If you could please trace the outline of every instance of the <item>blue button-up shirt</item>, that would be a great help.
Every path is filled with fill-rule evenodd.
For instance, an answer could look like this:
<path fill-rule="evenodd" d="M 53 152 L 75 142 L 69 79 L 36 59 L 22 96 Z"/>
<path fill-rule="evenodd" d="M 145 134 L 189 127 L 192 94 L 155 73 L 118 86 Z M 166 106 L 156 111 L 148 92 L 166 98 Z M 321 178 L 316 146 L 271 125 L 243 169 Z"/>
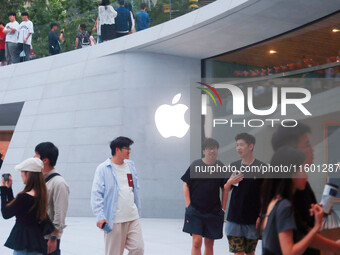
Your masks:
<path fill-rule="evenodd" d="M 111 159 L 107 159 L 107 160 L 98 166 L 96 170 L 93 182 L 91 196 L 91 206 L 94 214 L 97 218 L 97 221 L 106 220 L 109 222 L 104 226 L 104 231 L 108 232 L 112 231 L 116 212 L 119 193 L 119 189 L 115 167 L 111 161 Z M 140 210 L 140 206 L 139 187 L 137 173 L 133 162 L 129 160 L 124 161 L 129 165 L 133 180 L 134 201 L 136 205 L 138 210 L 139 216 L 141 215 Z"/>

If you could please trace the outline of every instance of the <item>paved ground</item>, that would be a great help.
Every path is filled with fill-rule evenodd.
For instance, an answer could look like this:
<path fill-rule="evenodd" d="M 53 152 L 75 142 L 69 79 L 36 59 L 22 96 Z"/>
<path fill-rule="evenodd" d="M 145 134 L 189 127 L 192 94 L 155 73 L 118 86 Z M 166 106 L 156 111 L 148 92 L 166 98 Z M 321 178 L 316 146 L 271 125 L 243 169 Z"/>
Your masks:
<path fill-rule="evenodd" d="M 189 255 L 191 247 L 191 237 L 188 235 L 182 232 L 182 226 L 183 220 L 179 219 L 141 219 L 145 246 L 145 255 Z M 65 230 L 62 242 L 62 255 L 104 255 L 103 232 L 96 228 L 95 223 L 95 218 L 73 217 L 68 217 L 67 222 L 68 227 Z M 6 220 L 0 217 L 0 255 L 11 255 L 12 251 L 3 246 L 14 224 L 14 219 Z M 214 254 L 229 254 L 226 236 L 222 240 L 215 241 L 215 250 Z M 258 245 L 256 255 L 260 255 L 260 245 Z"/>

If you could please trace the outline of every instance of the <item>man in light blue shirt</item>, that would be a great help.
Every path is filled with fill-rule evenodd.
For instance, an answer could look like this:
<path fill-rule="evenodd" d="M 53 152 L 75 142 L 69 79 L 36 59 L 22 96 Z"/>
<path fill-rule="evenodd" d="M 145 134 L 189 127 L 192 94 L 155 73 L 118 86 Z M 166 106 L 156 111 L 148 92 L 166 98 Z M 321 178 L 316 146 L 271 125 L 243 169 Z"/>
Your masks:
<path fill-rule="evenodd" d="M 99 165 L 96 170 L 93 183 L 91 195 L 91 204 L 94 215 L 97 217 L 97 227 L 105 231 L 104 237 L 105 241 L 105 255 L 121 255 L 125 249 L 129 250 L 130 255 L 144 255 L 144 245 L 140 222 L 140 208 L 139 187 L 137 173 L 133 162 L 129 160 L 130 148 L 134 141 L 126 137 L 119 137 L 112 141 L 110 145 L 112 157 Z"/>
<path fill-rule="evenodd" d="M 136 18 L 137 28 L 136 26 L 137 31 L 139 31 L 143 30 L 147 28 L 149 28 L 151 21 L 149 14 L 146 11 L 146 5 L 145 3 L 141 3 L 141 7 L 140 5 L 141 10 L 136 14 Z"/>

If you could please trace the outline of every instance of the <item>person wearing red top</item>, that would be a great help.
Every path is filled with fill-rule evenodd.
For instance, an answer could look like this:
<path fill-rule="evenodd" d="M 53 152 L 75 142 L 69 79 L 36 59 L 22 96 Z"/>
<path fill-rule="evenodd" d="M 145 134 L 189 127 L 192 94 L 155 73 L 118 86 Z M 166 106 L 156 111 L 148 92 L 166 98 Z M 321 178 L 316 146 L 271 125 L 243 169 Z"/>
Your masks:
<path fill-rule="evenodd" d="M 5 66 L 7 64 L 5 54 L 5 46 L 6 34 L 4 33 L 3 32 L 5 24 L 3 21 L 0 21 L 0 60 L 2 64 L 2 66 Z"/>

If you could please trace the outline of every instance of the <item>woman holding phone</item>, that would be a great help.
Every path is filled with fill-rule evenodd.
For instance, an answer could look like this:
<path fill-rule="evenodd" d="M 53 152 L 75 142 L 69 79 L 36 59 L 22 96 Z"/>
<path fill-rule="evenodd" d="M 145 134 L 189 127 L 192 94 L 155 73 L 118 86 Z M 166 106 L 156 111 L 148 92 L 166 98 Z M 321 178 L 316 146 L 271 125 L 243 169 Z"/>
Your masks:
<path fill-rule="evenodd" d="M 261 200 L 262 206 L 261 210 L 262 214 L 259 226 L 262 233 L 262 243 L 263 255 L 298 255 L 303 254 L 308 247 L 319 249 L 323 249 L 337 251 L 340 249 L 340 243 L 328 240 L 327 245 L 320 240 L 324 238 L 317 234 L 321 227 L 324 213 L 322 207 L 316 203 L 311 205 L 310 213 L 314 215 L 315 221 L 313 228 L 309 228 L 298 216 L 297 209 L 294 203 L 293 195 L 298 190 L 304 190 L 306 186 L 308 176 L 303 169 L 303 165 L 305 160 L 305 154 L 292 147 L 282 147 L 275 152 L 270 163 L 271 166 L 285 167 L 290 170 L 282 174 L 276 178 L 265 179 L 263 183 Z"/>
<path fill-rule="evenodd" d="M 12 178 L 10 175 L 8 182 L 2 177 L 1 188 L 1 211 L 4 218 L 7 219 L 16 216 L 16 222 L 5 244 L 6 247 L 14 250 L 13 255 L 39 255 L 46 251 L 47 247 L 44 238 L 43 226 L 42 222 L 48 220 L 47 213 L 47 191 L 44 179 L 42 174 L 43 166 L 43 162 L 37 158 L 29 158 L 24 161 L 15 167 L 16 170 L 21 171 L 22 180 L 25 185 L 24 190 L 19 193 L 16 198 L 14 198 L 12 188 Z"/>

